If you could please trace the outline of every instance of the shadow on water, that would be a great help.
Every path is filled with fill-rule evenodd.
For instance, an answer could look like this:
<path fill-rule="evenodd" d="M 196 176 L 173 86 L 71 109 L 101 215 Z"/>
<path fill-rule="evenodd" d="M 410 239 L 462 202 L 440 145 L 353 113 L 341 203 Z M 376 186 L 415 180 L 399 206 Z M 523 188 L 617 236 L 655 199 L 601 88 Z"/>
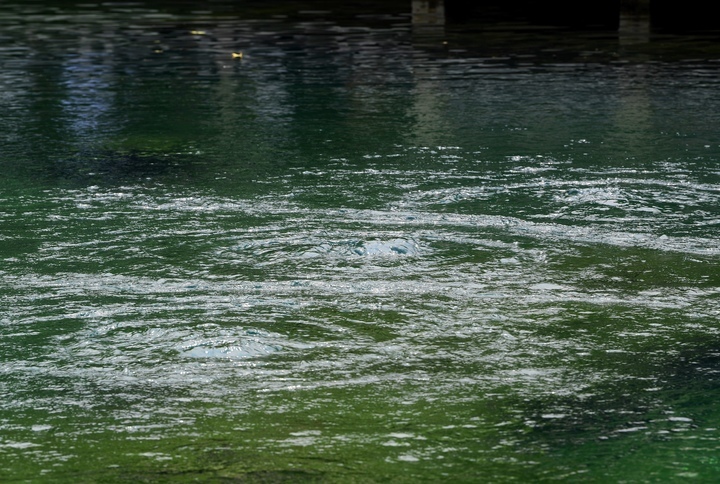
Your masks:
<path fill-rule="evenodd" d="M 611 362 L 612 367 L 605 366 L 602 371 L 610 371 L 617 378 L 584 389 L 580 394 L 546 396 L 541 399 L 527 399 L 517 405 L 524 410 L 519 415 L 528 430 L 526 434 L 527 446 L 542 449 L 548 462 L 539 466 L 538 475 L 551 479 L 586 476 L 593 481 L 613 480 L 620 476 L 628 482 L 666 482 L 681 478 L 699 477 L 697 470 L 702 469 L 702 481 L 709 482 L 720 478 L 720 467 L 711 464 L 719 429 L 720 414 L 715 403 L 720 395 L 720 340 L 708 338 L 707 334 L 700 333 L 693 337 L 689 337 L 675 348 L 658 349 L 650 346 L 629 353 L 610 355 L 594 355 L 592 366 Z"/>
<path fill-rule="evenodd" d="M 105 186 L 112 186 L 122 184 L 136 184 L 151 181 L 172 180 L 192 178 L 195 172 L 198 155 L 177 153 L 138 151 L 140 150 L 122 151 L 101 150 L 97 151 L 79 153 L 73 156 L 58 160 L 46 171 L 46 176 L 52 179 L 78 186 L 96 185 Z"/>

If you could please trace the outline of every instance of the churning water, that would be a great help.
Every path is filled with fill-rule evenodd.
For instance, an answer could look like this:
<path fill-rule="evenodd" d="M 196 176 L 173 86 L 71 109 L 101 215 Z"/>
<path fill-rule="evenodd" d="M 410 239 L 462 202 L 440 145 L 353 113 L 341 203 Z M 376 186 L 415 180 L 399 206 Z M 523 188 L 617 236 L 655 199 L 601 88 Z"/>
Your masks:
<path fill-rule="evenodd" d="M 333 18 L 326 12 L 262 11 L 250 19 L 242 9 L 170 10 L 129 3 L 59 7 L 51 2 L 11 2 L 0 7 L 0 310 L 0 479 L 4 481 L 413 481 L 522 481 L 564 479 L 630 482 L 720 478 L 720 331 L 718 226 L 720 222 L 720 58 L 702 38 L 666 39 L 654 49 L 595 34 L 564 37 L 543 31 L 512 37 L 502 33 L 413 31 L 407 15 L 384 13 Z M 695 49 L 688 60 L 674 47 L 684 42 Z"/>

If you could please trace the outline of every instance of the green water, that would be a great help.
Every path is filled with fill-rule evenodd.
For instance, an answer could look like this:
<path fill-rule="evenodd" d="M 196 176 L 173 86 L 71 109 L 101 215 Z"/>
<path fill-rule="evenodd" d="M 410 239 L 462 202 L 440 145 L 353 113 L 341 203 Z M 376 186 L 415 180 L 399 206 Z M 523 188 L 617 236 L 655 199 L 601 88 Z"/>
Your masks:
<path fill-rule="evenodd" d="M 626 44 L 614 34 L 448 27 L 445 32 L 412 29 L 402 5 L 385 4 L 376 11 L 327 12 L 218 2 L 167 8 L 141 3 L 8 2 L 0 10 L 0 482 L 524 482 L 561 480 L 599 482 L 716 482 L 720 477 L 720 304 L 720 225 L 720 54 L 712 37 L 657 37 L 650 43 Z"/>

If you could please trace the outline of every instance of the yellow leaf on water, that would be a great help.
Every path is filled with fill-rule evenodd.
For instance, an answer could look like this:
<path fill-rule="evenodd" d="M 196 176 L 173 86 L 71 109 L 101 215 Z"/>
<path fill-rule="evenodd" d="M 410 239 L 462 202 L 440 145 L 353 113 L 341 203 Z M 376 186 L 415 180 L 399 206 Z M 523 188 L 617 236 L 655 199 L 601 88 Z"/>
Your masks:
<path fill-rule="evenodd" d="M 237 59 L 242 59 L 243 57 L 243 53 L 241 52 L 235 53 L 237 52 L 233 52 L 232 54 L 232 58 Z"/>
<path fill-rule="evenodd" d="M 190 33 L 193 35 L 205 35 L 206 33 L 205 31 L 199 30 L 192 30 Z"/>

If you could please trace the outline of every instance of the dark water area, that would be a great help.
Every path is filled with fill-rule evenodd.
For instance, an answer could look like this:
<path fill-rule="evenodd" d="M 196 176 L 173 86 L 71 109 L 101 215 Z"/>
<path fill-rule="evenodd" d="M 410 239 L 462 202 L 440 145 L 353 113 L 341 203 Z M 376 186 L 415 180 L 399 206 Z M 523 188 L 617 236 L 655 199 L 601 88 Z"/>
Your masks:
<path fill-rule="evenodd" d="M 406 3 L 299 4 L 270 2 L 9 2 L 0 8 L 0 482 L 526 482 L 562 480 L 597 482 L 716 482 L 720 476 L 720 328 L 720 242 L 720 44 L 715 33 L 626 35 L 611 31 L 470 20 L 439 26 L 414 26 Z"/>

